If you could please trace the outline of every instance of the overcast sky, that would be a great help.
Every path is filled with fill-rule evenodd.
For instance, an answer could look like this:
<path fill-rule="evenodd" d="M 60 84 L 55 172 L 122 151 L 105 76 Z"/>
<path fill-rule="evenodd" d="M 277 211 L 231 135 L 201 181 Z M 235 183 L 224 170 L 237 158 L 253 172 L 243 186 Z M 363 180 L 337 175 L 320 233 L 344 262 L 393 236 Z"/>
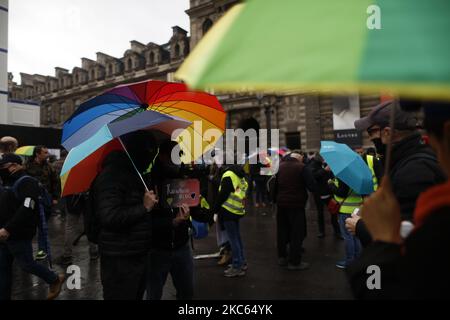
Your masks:
<path fill-rule="evenodd" d="M 102 52 L 117 57 L 122 57 L 124 52 L 130 47 L 129 41 L 136 40 L 145 44 L 152 42 L 160 44 L 168 42 L 172 34 L 172 26 L 177 25 L 190 32 L 189 19 L 185 12 L 189 7 L 189 0 L 52 0 L 9 0 L 9 38 L 8 71 L 14 72 L 14 82 L 20 82 L 20 72 L 32 74 L 54 75 L 54 67 L 60 67 L 71 70 L 76 66 L 81 66 L 81 58 L 84 57 L 96 60 L 96 52 Z"/>

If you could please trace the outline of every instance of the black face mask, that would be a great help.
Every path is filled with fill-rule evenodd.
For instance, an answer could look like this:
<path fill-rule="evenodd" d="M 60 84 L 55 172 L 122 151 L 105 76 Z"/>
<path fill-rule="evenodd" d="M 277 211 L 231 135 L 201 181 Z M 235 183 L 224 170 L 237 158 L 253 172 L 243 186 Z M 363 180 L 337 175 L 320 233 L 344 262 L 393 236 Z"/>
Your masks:
<path fill-rule="evenodd" d="M 386 145 L 382 143 L 382 142 L 381 138 L 375 138 L 371 140 L 374 145 L 376 149 L 377 153 L 383 156 L 386 154 Z"/>

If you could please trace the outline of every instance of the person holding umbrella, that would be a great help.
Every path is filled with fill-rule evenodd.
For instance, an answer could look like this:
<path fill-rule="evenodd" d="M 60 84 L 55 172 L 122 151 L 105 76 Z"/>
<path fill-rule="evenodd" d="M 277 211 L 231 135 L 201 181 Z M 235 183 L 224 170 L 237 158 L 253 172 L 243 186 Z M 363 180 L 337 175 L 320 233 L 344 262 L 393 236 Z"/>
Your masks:
<path fill-rule="evenodd" d="M 365 249 L 361 257 L 348 270 L 351 286 L 356 297 L 362 299 L 373 299 L 377 298 L 386 299 L 450 299 L 450 276 L 449 272 L 450 268 L 450 183 L 448 179 L 443 183 L 428 189 L 419 196 L 415 205 L 413 217 L 414 229 L 404 240 L 401 234 L 401 222 L 403 218 L 402 207 L 393 187 L 391 179 L 388 177 L 383 179 L 380 190 L 367 199 L 361 211 L 361 216 L 374 241 L 370 246 Z M 435 102 L 425 104 L 425 126 L 430 138 L 430 144 L 436 152 L 441 166 L 447 175 L 450 176 L 450 104 Z M 373 264 L 379 267 L 381 279 L 381 287 L 376 290 L 369 290 L 367 268 Z"/>
<path fill-rule="evenodd" d="M 372 193 L 374 190 L 373 176 L 371 171 L 360 155 L 350 149 L 347 145 L 336 143 L 332 141 L 322 141 L 320 153 L 330 167 L 335 176 L 335 180 L 330 180 L 330 186 L 331 190 L 334 195 L 334 200 L 339 207 L 338 214 L 338 220 L 343 238 L 344 236 L 346 256 L 345 260 L 340 261 L 335 265 L 339 268 L 345 269 L 351 262 L 359 256 L 361 249 L 361 245 L 358 239 L 353 236 L 345 227 L 345 221 L 358 211 L 363 202 L 362 196 Z"/>
<path fill-rule="evenodd" d="M 121 151 L 114 151 L 108 154 L 102 164 L 102 169 L 91 186 L 90 205 L 99 223 L 99 236 L 98 241 L 100 256 L 100 272 L 103 289 L 103 296 L 105 300 L 141 300 L 145 291 L 147 256 L 151 242 L 151 218 L 150 213 L 158 200 L 154 191 L 147 191 L 136 171 L 143 172 L 147 169 L 155 154 L 156 148 L 156 142 L 152 134 L 146 131 L 136 131 L 121 137 L 127 152 Z"/>
<path fill-rule="evenodd" d="M 354 126 L 361 131 L 367 131 L 378 152 L 384 155 L 389 139 L 392 139 L 392 160 L 389 167 L 388 174 L 392 185 L 392 189 L 401 207 L 402 220 L 412 221 L 416 200 L 420 193 L 432 186 L 444 181 L 445 177 L 438 164 L 436 156 L 430 146 L 425 144 L 417 128 L 418 117 L 412 112 L 408 112 L 399 107 L 403 104 L 407 105 L 407 101 L 396 101 L 390 100 L 377 105 L 367 116 L 356 121 Z M 364 225 L 364 221 L 358 216 L 354 216 L 347 220 L 347 228 L 366 244 L 370 243 L 371 239 Z M 395 108 L 394 131 L 389 127 L 391 108 Z M 408 102 L 415 106 L 420 105 L 416 102 Z"/>

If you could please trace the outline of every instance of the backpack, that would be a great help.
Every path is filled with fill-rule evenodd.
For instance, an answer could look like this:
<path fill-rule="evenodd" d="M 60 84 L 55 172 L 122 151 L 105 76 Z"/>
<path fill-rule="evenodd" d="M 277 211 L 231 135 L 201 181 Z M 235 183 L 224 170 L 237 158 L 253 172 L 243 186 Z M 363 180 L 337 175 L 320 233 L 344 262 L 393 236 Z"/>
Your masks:
<path fill-rule="evenodd" d="M 201 222 L 196 220 L 191 217 L 191 224 L 193 232 L 192 235 L 194 239 L 202 239 L 208 236 L 209 228 L 209 226 L 208 222 Z M 205 215 L 208 215 L 210 210 L 210 205 L 202 195 L 200 202 L 200 206 L 201 210 L 203 210 Z"/>
<path fill-rule="evenodd" d="M 10 189 L 13 193 L 17 200 L 18 199 L 19 199 L 18 189 L 21 182 L 27 179 L 34 181 L 38 184 L 39 190 L 39 197 L 38 202 L 40 210 L 43 210 L 45 217 L 49 217 L 51 215 L 52 207 L 52 198 L 50 194 L 47 190 L 36 178 L 26 175 L 24 175 L 15 181 L 12 187 L 4 187 L 4 189 Z"/>
<path fill-rule="evenodd" d="M 52 208 L 52 197 L 46 189 L 36 178 L 26 175 L 24 175 L 15 181 L 12 187 L 3 187 L 3 190 L 10 190 L 14 195 L 16 199 L 19 199 L 18 189 L 21 182 L 27 179 L 31 180 L 36 182 L 39 188 L 39 192 L 38 201 L 39 218 L 42 231 L 42 235 L 45 245 L 45 250 L 47 254 L 47 259 L 51 268 L 51 252 L 50 243 L 48 235 L 47 217 L 50 217 Z"/>

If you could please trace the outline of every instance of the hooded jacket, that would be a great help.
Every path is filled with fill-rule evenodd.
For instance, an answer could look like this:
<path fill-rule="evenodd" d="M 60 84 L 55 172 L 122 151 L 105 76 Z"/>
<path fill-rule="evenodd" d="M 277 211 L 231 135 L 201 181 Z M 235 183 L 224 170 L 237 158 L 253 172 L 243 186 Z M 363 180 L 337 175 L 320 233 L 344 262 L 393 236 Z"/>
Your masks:
<path fill-rule="evenodd" d="M 121 151 L 114 151 L 107 156 L 103 163 L 103 169 L 94 182 L 91 189 L 93 200 L 93 210 L 99 221 L 100 226 L 99 243 L 99 249 L 101 254 L 109 256 L 122 256 L 145 255 L 150 248 L 151 240 L 151 212 L 148 214 L 143 204 L 143 199 L 145 191 L 143 184 L 131 163 L 127 155 Z"/>

